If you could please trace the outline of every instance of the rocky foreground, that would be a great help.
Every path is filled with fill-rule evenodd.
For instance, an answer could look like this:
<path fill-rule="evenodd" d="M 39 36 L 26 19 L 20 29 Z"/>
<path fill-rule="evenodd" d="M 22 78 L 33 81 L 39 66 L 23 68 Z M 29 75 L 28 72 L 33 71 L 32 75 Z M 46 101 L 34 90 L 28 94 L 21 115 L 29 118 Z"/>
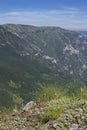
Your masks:
<path fill-rule="evenodd" d="M 0 130 L 87 130 L 87 103 L 86 99 L 78 98 L 73 97 L 75 98 L 62 97 L 61 99 L 56 99 L 49 101 L 48 101 L 44 103 L 36 103 L 33 101 L 32 101 L 25 105 L 25 107 L 20 112 L 15 109 L 14 109 L 12 114 L 1 114 L 0 119 Z"/>

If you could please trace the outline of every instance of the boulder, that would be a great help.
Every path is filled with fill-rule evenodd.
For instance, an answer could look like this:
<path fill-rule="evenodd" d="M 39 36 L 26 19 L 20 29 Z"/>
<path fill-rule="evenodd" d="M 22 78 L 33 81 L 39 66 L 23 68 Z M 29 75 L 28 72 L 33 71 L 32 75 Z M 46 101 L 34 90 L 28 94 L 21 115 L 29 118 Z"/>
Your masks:
<path fill-rule="evenodd" d="M 27 112 L 31 109 L 35 108 L 36 104 L 34 101 L 31 101 L 29 102 L 24 106 L 23 111 Z"/>

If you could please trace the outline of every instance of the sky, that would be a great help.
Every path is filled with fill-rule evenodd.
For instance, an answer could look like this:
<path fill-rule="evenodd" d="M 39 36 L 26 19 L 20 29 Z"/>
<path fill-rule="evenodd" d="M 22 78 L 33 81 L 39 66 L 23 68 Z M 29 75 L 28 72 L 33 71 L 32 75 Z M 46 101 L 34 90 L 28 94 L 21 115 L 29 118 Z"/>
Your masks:
<path fill-rule="evenodd" d="M 16 24 L 33 25 L 38 26 L 56 26 L 71 30 L 87 30 L 87 0 L 0 0 L 0 24 L 5 24 L 9 23 Z"/>

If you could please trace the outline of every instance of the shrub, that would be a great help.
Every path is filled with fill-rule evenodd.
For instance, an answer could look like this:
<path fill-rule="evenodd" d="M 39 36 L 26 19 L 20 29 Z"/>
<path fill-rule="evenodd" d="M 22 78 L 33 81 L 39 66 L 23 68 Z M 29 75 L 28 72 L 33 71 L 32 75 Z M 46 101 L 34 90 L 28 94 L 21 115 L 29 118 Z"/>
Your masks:
<path fill-rule="evenodd" d="M 59 99 L 55 99 L 48 102 L 40 116 L 41 120 L 44 122 L 46 122 L 50 120 L 55 120 L 56 119 L 64 112 L 65 108 L 67 108 L 68 107 L 70 103 L 70 99 L 65 97 L 63 97 Z"/>
<path fill-rule="evenodd" d="M 87 101 L 87 87 L 85 85 L 84 87 L 80 87 L 79 92 L 78 90 L 77 96 L 83 99 L 86 99 Z"/>
<path fill-rule="evenodd" d="M 49 101 L 53 99 L 58 99 L 64 96 L 65 94 L 65 92 L 60 90 L 59 88 L 51 85 L 47 85 L 43 84 L 44 85 L 40 85 L 40 87 L 36 92 L 35 94 L 36 98 L 40 100 L 41 101 Z"/>

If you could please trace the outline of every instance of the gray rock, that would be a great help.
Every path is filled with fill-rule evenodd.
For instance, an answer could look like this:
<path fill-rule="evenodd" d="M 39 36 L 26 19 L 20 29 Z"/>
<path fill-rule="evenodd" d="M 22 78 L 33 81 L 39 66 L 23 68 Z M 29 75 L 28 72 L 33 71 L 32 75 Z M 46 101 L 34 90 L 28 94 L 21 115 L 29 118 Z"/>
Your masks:
<path fill-rule="evenodd" d="M 83 109 L 81 108 L 79 108 L 79 113 L 82 114 L 83 114 Z"/>
<path fill-rule="evenodd" d="M 77 130 L 79 126 L 78 124 L 73 124 L 71 128 L 68 130 Z"/>
<path fill-rule="evenodd" d="M 38 114 L 40 114 L 40 109 L 36 107 L 35 109 L 35 113 Z"/>
<path fill-rule="evenodd" d="M 84 126 L 78 129 L 81 130 L 87 130 L 87 125 L 85 126 Z"/>
<path fill-rule="evenodd" d="M 60 119 L 61 122 L 66 122 L 68 119 L 68 114 L 63 114 Z"/>
<path fill-rule="evenodd" d="M 76 111 L 80 114 L 83 114 L 83 109 L 81 108 L 76 108 L 75 111 Z"/>
<path fill-rule="evenodd" d="M 56 128 L 57 128 L 58 124 L 58 122 L 54 122 L 56 123 L 53 123 L 53 127 Z"/>
<path fill-rule="evenodd" d="M 25 106 L 24 105 L 23 111 L 27 111 L 26 112 L 35 107 L 36 105 L 37 104 L 33 101 L 28 102 Z"/>

